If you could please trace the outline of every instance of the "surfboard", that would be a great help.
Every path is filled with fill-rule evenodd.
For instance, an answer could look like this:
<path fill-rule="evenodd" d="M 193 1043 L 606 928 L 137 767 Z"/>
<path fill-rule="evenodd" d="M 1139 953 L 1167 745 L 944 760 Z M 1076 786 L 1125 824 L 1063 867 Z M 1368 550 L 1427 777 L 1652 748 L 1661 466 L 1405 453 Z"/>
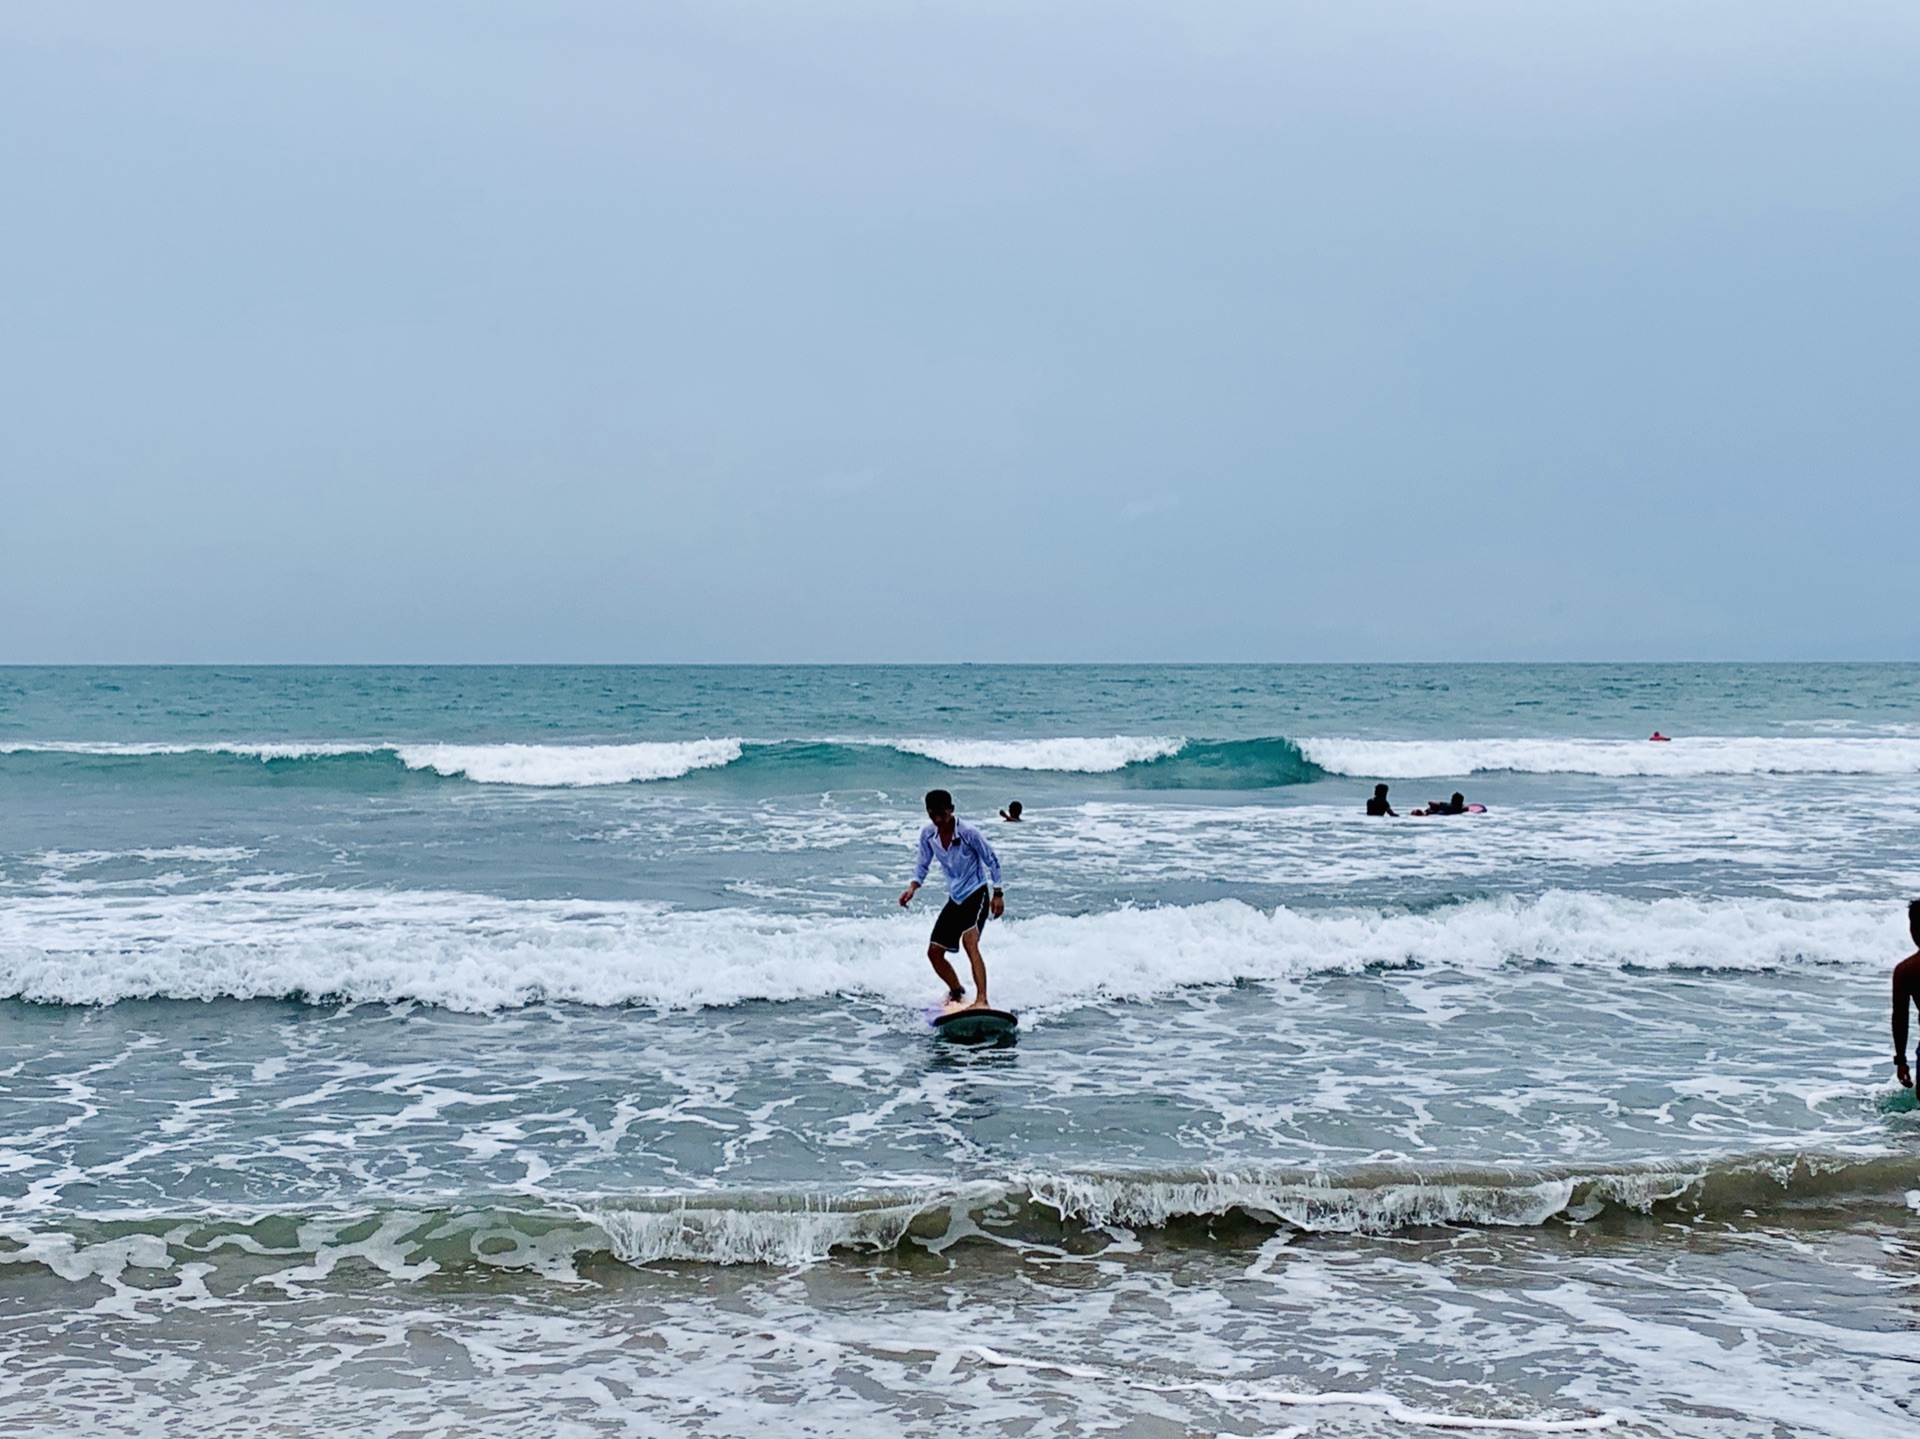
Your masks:
<path fill-rule="evenodd" d="M 992 1009 L 964 1009 L 935 1017 L 932 1022 L 936 1039 L 963 1044 L 1011 1044 L 1015 1039 L 1018 1021 L 1013 1013 Z"/>

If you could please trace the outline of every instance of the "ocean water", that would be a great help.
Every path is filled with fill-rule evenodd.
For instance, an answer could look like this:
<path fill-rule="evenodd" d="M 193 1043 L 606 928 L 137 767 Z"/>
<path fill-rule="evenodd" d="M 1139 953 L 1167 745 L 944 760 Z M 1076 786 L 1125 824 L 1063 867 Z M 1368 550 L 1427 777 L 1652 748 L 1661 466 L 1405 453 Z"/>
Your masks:
<path fill-rule="evenodd" d="M 0 670 L 0 1430 L 10 1434 L 1388 1435 L 1431 1429 L 1706 1436 L 1874 1435 L 1911 1431 L 1920 1389 L 1920 1115 L 1890 1074 L 1886 985 L 1920 881 L 1920 666 Z M 926 789 L 942 786 L 987 830 L 1005 865 L 1009 913 L 985 932 L 996 1000 L 1023 1016 L 1017 1045 L 972 1051 L 930 1038 L 929 896 L 899 911 Z M 1361 804 L 1378 778 L 1402 811 L 1461 788 L 1485 815 L 1368 821 Z"/>

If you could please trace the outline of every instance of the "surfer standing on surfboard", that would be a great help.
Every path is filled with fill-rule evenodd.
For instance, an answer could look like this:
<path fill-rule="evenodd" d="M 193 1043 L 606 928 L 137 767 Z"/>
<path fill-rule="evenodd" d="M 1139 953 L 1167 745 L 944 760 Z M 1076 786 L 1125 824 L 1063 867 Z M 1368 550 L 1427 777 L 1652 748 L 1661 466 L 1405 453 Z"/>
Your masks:
<path fill-rule="evenodd" d="M 1909 1070 L 1906 1053 L 1909 1020 L 1907 1011 L 1910 1003 L 1920 1009 L 1920 898 L 1909 903 L 1908 913 L 1910 933 L 1917 951 L 1899 963 L 1893 970 L 1891 1027 L 1897 1079 L 1902 1087 L 1915 1088 L 1913 1073 Z M 1916 1052 L 1916 1065 L 1920 1065 L 1920 1052 Z"/>
<path fill-rule="evenodd" d="M 998 918 L 1005 912 L 999 858 L 977 828 L 957 819 L 951 794 L 938 788 L 926 794 L 925 803 L 929 821 L 920 834 L 915 876 L 898 901 L 903 908 L 909 906 L 936 857 L 945 875 L 949 899 L 936 920 L 927 951 L 931 965 L 948 990 L 948 1010 L 989 1007 L 986 967 L 979 945 L 980 932 L 989 917 Z M 971 1005 L 965 1004 L 966 994 L 947 955 L 963 946 L 970 961 L 975 993 Z"/>

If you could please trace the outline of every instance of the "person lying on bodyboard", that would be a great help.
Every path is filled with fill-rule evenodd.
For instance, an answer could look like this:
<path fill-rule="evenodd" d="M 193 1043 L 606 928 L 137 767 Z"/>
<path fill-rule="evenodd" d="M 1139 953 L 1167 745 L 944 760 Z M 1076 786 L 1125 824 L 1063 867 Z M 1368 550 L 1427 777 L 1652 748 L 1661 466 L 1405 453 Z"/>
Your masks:
<path fill-rule="evenodd" d="M 927 952 L 931 966 L 948 989 L 947 1013 L 966 1008 L 989 1009 L 987 971 L 978 940 L 988 917 L 999 918 L 1005 910 L 998 856 L 976 827 L 957 819 L 951 794 L 938 788 L 926 794 L 925 803 L 929 821 L 920 834 L 915 877 L 899 898 L 901 908 L 909 906 L 937 857 L 944 874 L 949 898 L 933 925 Z M 948 955 L 963 946 L 969 958 L 975 994 L 970 1004 Z"/>
<path fill-rule="evenodd" d="M 1455 792 L 1449 800 L 1431 800 L 1426 807 L 1410 810 L 1410 815 L 1418 817 L 1452 815 L 1484 812 L 1485 806 L 1476 804 L 1469 805 L 1461 792 Z"/>

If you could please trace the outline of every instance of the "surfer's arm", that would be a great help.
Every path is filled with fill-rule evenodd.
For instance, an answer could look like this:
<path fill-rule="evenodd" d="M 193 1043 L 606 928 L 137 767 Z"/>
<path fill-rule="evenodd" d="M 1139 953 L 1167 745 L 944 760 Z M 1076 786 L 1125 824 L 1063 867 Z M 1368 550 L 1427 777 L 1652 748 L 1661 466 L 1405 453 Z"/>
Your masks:
<path fill-rule="evenodd" d="M 932 862 L 933 854 L 928 831 L 923 831 L 919 841 L 917 861 L 913 877 L 908 887 L 900 897 L 899 902 L 902 907 L 909 905 L 917 891 L 923 885 Z"/>
<path fill-rule="evenodd" d="M 991 844 L 982 835 L 977 838 L 977 850 L 986 867 L 992 883 L 991 914 L 998 919 L 1004 912 L 1004 902 L 1001 871 L 997 855 Z"/>
<path fill-rule="evenodd" d="M 1002 875 L 997 854 L 990 843 L 982 836 L 978 836 L 976 846 L 979 856 L 985 865 L 996 893 L 1000 892 L 1002 885 Z"/>
<path fill-rule="evenodd" d="M 1920 1003 L 1920 959 L 1920 953 L 1916 953 L 1895 967 L 1892 986 L 1892 1036 L 1897 1072 L 1903 1084 L 1910 1081 L 1906 1053 L 1909 1029 L 1908 1018 L 1908 1004 Z"/>

